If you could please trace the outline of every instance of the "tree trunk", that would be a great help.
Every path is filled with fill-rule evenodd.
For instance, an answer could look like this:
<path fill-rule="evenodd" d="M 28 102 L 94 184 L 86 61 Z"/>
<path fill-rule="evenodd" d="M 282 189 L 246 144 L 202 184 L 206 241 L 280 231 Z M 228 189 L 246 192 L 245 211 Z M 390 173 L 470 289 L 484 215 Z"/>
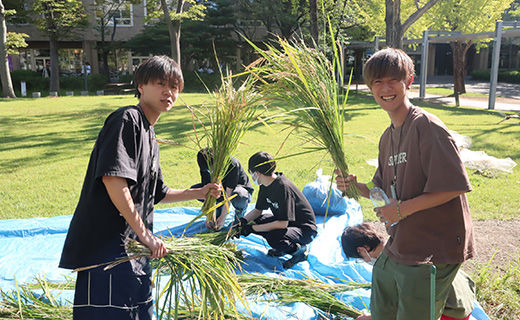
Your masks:
<path fill-rule="evenodd" d="M 107 43 L 105 38 L 105 34 L 107 25 L 105 22 L 105 19 L 101 19 L 100 26 L 100 33 L 101 39 L 100 44 L 98 48 L 101 53 L 102 59 L 102 64 L 101 71 L 100 73 L 105 76 L 106 79 L 109 79 L 108 60 L 108 56 Z"/>
<path fill-rule="evenodd" d="M 161 6 L 166 24 L 167 24 L 169 33 L 171 54 L 172 58 L 180 65 L 181 61 L 180 42 L 180 32 L 181 22 L 180 20 L 172 21 L 166 0 L 160 0 Z M 184 0 L 177 0 L 177 7 L 176 12 L 181 13 L 183 8 Z"/>
<path fill-rule="evenodd" d="M 10 75 L 8 61 L 7 53 L 6 42 L 7 29 L 5 21 L 4 8 L 2 1 L 0 0 L 0 37 L 1 35 L 0 44 L 0 78 L 2 86 L 3 96 L 11 98 L 16 98 L 13 87 Z"/>
<path fill-rule="evenodd" d="M 173 24 L 174 30 L 175 47 L 175 51 L 172 58 L 176 61 L 179 66 L 181 66 L 181 47 L 180 43 L 181 27 L 181 22 L 180 20 L 176 20 Z"/>
<path fill-rule="evenodd" d="M 390 47 L 402 49 L 403 47 L 403 38 L 405 33 L 413 23 L 419 19 L 423 14 L 440 0 L 430 0 L 421 7 L 418 6 L 418 2 L 416 2 L 417 10 L 407 18 L 405 22 L 401 24 L 400 8 L 401 0 L 385 0 L 385 6 L 386 14 L 385 18 L 386 26 L 386 44 Z"/>
<path fill-rule="evenodd" d="M 400 0 L 385 0 L 386 10 L 385 20 L 386 26 L 386 43 L 388 47 L 403 49 L 403 43 L 402 41 L 403 37 L 401 25 L 400 8 Z"/>
<path fill-rule="evenodd" d="M 460 93 L 458 94 L 466 93 L 465 88 L 465 76 L 466 54 L 472 43 L 471 41 L 467 42 L 454 41 L 449 43 L 452 51 L 453 61 L 453 73 L 454 93 Z"/>
<path fill-rule="evenodd" d="M 58 47 L 58 40 L 53 36 L 49 38 L 50 54 L 50 91 L 59 91 L 59 70 Z"/>
<path fill-rule="evenodd" d="M 316 46 L 318 45 L 319 37 L 318 28 L 317 7 L 317 0 L 309 0 L 309 4 L 310 24 L 310 33 L 313 39 Z"/>

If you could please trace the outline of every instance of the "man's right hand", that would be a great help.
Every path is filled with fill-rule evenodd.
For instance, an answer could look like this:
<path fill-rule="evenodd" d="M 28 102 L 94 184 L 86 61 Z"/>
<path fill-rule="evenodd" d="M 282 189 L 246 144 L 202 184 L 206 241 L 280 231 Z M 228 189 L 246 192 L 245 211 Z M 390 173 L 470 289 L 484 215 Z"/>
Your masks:
<path fill-rule="evenodd" d="M 163 257 L 167 254 L 167 250 L 164 242 L 159 238 L 155 236 L 149 232 L 145 238 L 146 239 L 140 239 L 144 245 L 150 249 L 151 253 L 150 258 L 154 259 Z"/>
<path fill-rule="evenodd" d="M 359 316 L 355 319 L 358 320 L 370 320 L 372 319 L 370 314 L 363 314 Z"/>
<path fill-rule="evenodd" d="M 351 183 L 352 184 L 357 187 L 357 176 L 353 174 L 349 174 L 347 177 L 343 177 L 341 173 L 337 168 L 335 171 L 336 176 L 336 180 L 337 188 L 342 191 L 346 191 L 349 187 Z"/>

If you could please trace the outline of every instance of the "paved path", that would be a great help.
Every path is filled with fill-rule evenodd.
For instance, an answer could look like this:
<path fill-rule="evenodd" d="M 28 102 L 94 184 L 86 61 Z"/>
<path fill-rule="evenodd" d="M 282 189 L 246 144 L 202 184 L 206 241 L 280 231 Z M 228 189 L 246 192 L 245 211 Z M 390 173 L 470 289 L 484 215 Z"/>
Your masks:
<path fill-rule="evenodd" d="M 509 111 L 516 112 L 520 112 L 520 84 L 497 83 L 497 88 L 495 106 L 495 110 Z M 470 80 L 466 80 L 466 91 L 469 93 L 475 93 L 486 94 L 486 96 L 478 97 L 469 97 L 462 95 L 459 100 L 461 106 L 488 109 L 489 82 L 481 82 Z M 436 77 L 428 80 L 427 84 L 427 88 L 442 88 L 453 89 L 452 76 L 448 77 Z M 430 94 L 426 94 L 425 100 L 442 104 L 455 105 L 455 98 L 447 96 Z M 419 95 L 419 84 L 414 82 L 412 90 L 408 93 L 411 99 L 418 99 Z M 359 84 L 358 89 L 362 91 L 368 91 L 366 85 Z M 354 89 L 355 85 L 350 88 Z"/>

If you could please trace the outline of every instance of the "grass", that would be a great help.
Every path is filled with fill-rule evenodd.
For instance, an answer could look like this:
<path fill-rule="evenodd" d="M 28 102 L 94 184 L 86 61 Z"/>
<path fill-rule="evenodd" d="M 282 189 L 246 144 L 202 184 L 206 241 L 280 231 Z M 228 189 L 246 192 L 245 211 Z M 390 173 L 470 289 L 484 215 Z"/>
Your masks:
<path fill-rule="evenodd" d="M 72 214 L 78 199 L 93 144 L 106 116 L 118 107 L 136 103 L 135 97 L 127 96 L 112 96 L 92 97 L 65 97 L 32 99 L 0 100 L 0 219 L 43 217 Z M 472 150 L 482 150 L 498 158 L 510 157 L 518 163 L 520 159 L 520 126 L 518 120 L 513 119 L 497 124 L 503 117 L 498 112 L 471 108 L 442 106 L 416 101 L 416 104 L 437 115 L 449 128 L 469 137 L 473 140 Z M 345 148 L 350 169 L 363 182 L 370 180 L 375 169 L 366 163 L 367 159 L 376 158 L 379 137 L 389 123 L 388 115 L 378 107 L 371 97 L 363 93 L 352 93 L 348 100 L 345 117 L 349 122 L 346 128 Z M 172 111 L 163 115 L 156 126 L 157 137 L 177 141 L 181 146 L 161 145 L 161 164 L 165 179 L 170 186 L 176 188 L 186 188 L 200 180 L 196 159 L 197 148 L 189 138 L 192 133 L 191 114 L 179 101 Z M 468 195 L 473 217 L 480 220 L 494 219 L 505 220 L 519 218 L 520 198 L 520 168 L 515 168 L 513 174 L 491 175 L 468 170 L 473 189 Z M 484 268 L 474 276 L 478 286 L 478 299 L 490 315 L 496 319 L 514 319 L 514 312 L 519 309 L 519 269 L 514 266 L 504 273 L 496 273 Z M 321 166 L 326 174 L 332 173 L 333 167 L 327 154 L 323 152 L 302 155 L 278 161 L 278 167 L 300 188 L 315 178 L 315 170 Z M 287 135 L 279 132 L 283 125 L 272 124 L 270 129 L 261 124 L 247 132 L 235 155 L 244 164 L 252 153 L 262 150 L 275 154 Z M 300 152 L 305 138 L 292 135 L 288 138 L 279 154 L 283 155 Z M 183 99 L 192 106 L 208 102 L 212 99 L 208 94 L 182 94 Z M 369 200 L 360 199 L 366 220 L 375 220 Z M 200 206 L 197 201 L 178 204 L 192 206 Z"/>
<path fill-rule="evenodd" d="M 494 272 L 491 266 L 491 261 L 486 265 L 479 269 L 472 277 L 476 284 L 476 293 L 477 299 L 483 308 L 491 319 L 518 320 L 520 316 L 518 312 L 520 308 L 520 258 L 518 258 L 507 266 L 503 272 Z"/>
<path fill-rule="evenodd" d="M 451 96 L 453 95 L 453 88 L 433 87 L 426 89 L 426 93 L 434 95 Z M 461 94 L 461 97 L 488 97 L 488 94 L 473 92 L 467 92 L 463 94 Z M 411 90 L 414 91 L 419 91 L 420 87 L 417 85 L 413 85 Z"/>
<path fill-rule="evenodd" d="M 91 150 L 100 129 L 109 113 L 121 106 L 135 104 L 137 100 L 130 96 L 105 96 L 101 97 L 66 97 L 31 99 L 0 100 L 0 219 L 42 217 L 72 214 L 78 199 Z M 418 105 L 435 114 L 451 129 L 470 137 L 473 142 L 472 150 L 482 150 L 498 158 L 510 157 L 518 163 L 520 159 L 520 127 L 517 120 L 513 119 L 497 124 L 503 118 L 498 112 L 471 108 L 441 106 L 417 101 Z M 367 164 L 366 160 L 376 158 L 379 137 L 389 123 L 388 115 L 376 105 L 372 98 L 365 94 L 359 93 L 349 96 L 345 118 L 349 121 L 345 129 L 345 148 L 350 171 L 356 174 L 361 182 L 370 181 L 375 169 Z M 161 164 L 166 182 L 173 188 L 186 188 L 200 180 L 196 159 L 197 147 L 189 137 L 193 134 L 191 113 L 178 101 L 173 110 L 163 115 L 156 126 L 157 137 L 177 141 L 180 145 L 161 145 Z M 467 170 L 474 190 L 468 194 L 473 217 L 480 220 L 493 219 L 505 220 L 519 218 L 520 198 L 520 171 L 516 167 L 511 174 L 492 175 Z M 301 152 L 305 142 L 305 136 L 290 135 L 285 142 L 286 132 L 281 132 L 282 124 L 272 124 L 270 128 L 259 124 L 245 134 L 235 156 L 244 164 L 253 153 L 261 150 L 281 156 Z M 325 151 L 296 156 L 278 161 L 278 170 L 282 171 L 300 188 L 314 179 L 316 168 L 323 168 L 325 174 L 331 174 L 334 166 Z M 212 96 L 205 94 L 182 94 L 183 99 L 192 106 L 210 102 Z M 375 220 L 369 200 L 360 199 L 367 220 Z M 188 206 L 200 206 L 198 202 L 193 201 L 178 204 Z"/>

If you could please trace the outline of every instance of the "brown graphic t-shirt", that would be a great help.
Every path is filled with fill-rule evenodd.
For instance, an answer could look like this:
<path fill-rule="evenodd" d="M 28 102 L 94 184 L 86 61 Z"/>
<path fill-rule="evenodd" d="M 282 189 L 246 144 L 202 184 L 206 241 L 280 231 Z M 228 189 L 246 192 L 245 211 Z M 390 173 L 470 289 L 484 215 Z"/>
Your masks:
<path fill-rule="evenodd" d="M 413 105 L 402 127 L 394 128 L 392 125 L 386 129 L 380 140 L 379 149 L 378 168 L 373 179 L 374 184 L 381 187 L 391 197 L 404 201 L 429 192 L 471 191 L 471 186 L 454 140 L 443 123 L 435 116 Z M 430 261 L 436 264 L 450 264 L 461 263 L 475 254 L 471 217 L 465 193 L 439 206 L 416 212 L 402 220 L 388 230 L 390 237 L 385 248 L 387 255 L 395 261 L 408 265 Z M 395 188 L 390 186 L 395 180 Z"/>

